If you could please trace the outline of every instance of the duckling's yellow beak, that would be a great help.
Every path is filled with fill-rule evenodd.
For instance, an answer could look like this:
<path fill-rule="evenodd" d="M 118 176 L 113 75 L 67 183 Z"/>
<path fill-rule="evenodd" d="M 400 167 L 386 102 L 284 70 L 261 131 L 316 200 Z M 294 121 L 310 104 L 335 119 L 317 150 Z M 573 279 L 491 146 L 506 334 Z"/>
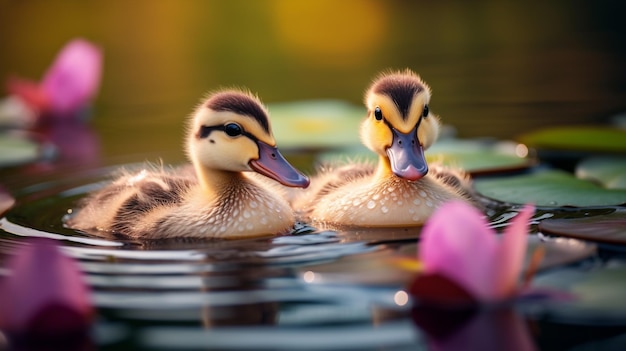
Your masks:
<path fill-rule="evenodd" d="M 417 133 L 417 126 L 408 133 L 403 133 L 390 126 L 393 136 L 393 140 L 391 146 L 386 149 L 387 156 L 389 157 L 391 168 L 394 174 L 399 177 L 407 180 L 414 181 L 420 179 L 428 173 L 428 166 L 425 159 L 423 147 L 420 142 Z"/>
<path fill-rule="evenodd" d="M 292 166 L 288 162 L 282 155 L 276 147 L 273 147 L 261 141 L 256 141 L 259 149 L 259 158 L 249 162 L 250 167 L 255 171 L 277 181 L 285 186 L 307 188 L 310 182 L 308 177 L 301 173 Z"/>

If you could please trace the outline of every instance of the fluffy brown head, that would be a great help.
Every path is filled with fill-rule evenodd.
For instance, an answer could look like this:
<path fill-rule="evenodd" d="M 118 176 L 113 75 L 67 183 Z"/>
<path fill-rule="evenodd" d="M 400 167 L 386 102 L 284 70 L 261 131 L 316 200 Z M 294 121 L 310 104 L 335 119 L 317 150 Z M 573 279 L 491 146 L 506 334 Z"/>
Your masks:
<path fill-rule="evenodd" d="M 210 95 L 198 107 L 193 114 L 188 128 L 187 147 L 187 155 L 194 164 L 199 164 L 210 169 L 218 169 L 230 171 L 250 171 L 249 161 L 259 157 L 258 140 L 274 147 L 276 143 L 271 131 L 267 109 L 257 97 L 247 92 L 236 90 L 224 90 Z"/>
<path fill-rule="evenodd" d="M 364 101 L 368 111 L 368 115 L 361 125 L 361 139 L 367 147 L 381 155 L 386 155 L 385 150 L 392 144 L 392 136 L 391 127 L 403 133 L 408 133 L 419 124 L 417 131 L 419 139 L 424 149 L 428 148 L 437 138 L 439 130 L 439 120 L 430 110 L 429 106 L 431 95 L 430 87 L 416 74 L 410 70 L 401 71 L 384 72 L 377 77 L 366 92 Z"/>

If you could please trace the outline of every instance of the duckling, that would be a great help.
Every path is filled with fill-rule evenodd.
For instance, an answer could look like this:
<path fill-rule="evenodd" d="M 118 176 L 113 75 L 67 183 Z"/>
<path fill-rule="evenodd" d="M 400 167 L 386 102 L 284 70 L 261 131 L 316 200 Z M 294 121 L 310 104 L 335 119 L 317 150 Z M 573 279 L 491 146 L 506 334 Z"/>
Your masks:
<path fill-rule="evenodd" d="M 267 110 L 258 98 L 245 91 L 225 90 L 213 94 L 197 107 L 188 124 L 186 142 L 186 151 L 192 167 L 173 169 L 151 166 L 134 173 L 125 172 L 115 181 L 85 198 L 80 209 L 66 220 L 66 225 L 71 228 L 86 231 L 97 230 L 139 239 L 206 238 L 240 238 L 282 234 L 288 232 L 295 222 L 294 215 L 287 201 L 280 196 L 281 187 L 268 179 L 274 180 L 288 187 L 308 187 L 309 179 L 288 163 L 278 150 L 270 126 Z"/>
<path fill-rule="evenodd" d="M 423 153 L 437 140 L 440 124 L 439 119 L 429 109 L 431 94 L 429 86 L 415 73 L 408 70 L 384 73 L 374 80 L 365 95 L 365 102 L 368 112 L 361 125 L 360 132 L 361 139 L 365 146 L 379 155 L 378 165 L 352 164 L 341 166 L 331 166 L 324 169 L 313 179 L 311 188 L 293 200 L 293 206 L 303 216 L 314 222 L 343 226 L 370 227 L 405 227 L 422 225 L 435 209 L 445 202 L 456 199 L 471 201 L 471 183 L 463 171 L 435 165 L 430 170 Z"/>

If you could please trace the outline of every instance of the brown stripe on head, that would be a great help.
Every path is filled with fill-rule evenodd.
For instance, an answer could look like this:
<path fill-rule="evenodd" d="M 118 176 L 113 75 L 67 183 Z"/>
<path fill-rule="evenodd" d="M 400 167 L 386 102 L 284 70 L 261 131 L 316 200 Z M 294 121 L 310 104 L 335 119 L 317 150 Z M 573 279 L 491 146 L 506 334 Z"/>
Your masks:
<path fill-rule="evenodd" d="M 397 107 L 403 119 L 407 118 L 413 100 L 416 95 L 425 90 L 429 89 L 414 72 L 407 70 L 400 72 L 385 73 L 375 80 L 369 91 L 377 94 L 389 96 L 393 101 Z"/>
<path fill-rule="evenodd" d="M 266 133 L 270 133 L 268 114 L 261 102 L 256 98 L 249 94 L 238 91 L 231 90 L 220 92 L 215 94 L 206 101 L 205 106 L 215 111 L 227 111 L 250 117 L 256 120 Z"/>

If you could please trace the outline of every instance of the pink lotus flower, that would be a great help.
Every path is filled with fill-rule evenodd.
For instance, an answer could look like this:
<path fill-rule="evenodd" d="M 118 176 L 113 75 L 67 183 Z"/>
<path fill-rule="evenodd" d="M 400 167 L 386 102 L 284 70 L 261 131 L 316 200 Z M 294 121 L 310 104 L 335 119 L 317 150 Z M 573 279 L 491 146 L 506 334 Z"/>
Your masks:
<path fill-rule="evenodd" d="M 413 307 L 412 315 L 415 323 L 426 335 L 432 350 L 495 350 L 508 349 L 524 351 L 531 351 L 536 349 L 522 320 L 514 311 L 511 305 L 491 305 L 492 308 L 481 308 L 481 303 L 492 303 L 514 298 L 520 293 L 519 280 L 527 247 L 528 222 L 534 211 L 533 206 L 526 205 L 500 236 L 490 229 L 482 213 L 464 202 L 449 202 L 440 207 L 427 222 L 422 230 L 418 253 L 421 263 L 421 273 L 413 281 L 409 289 L 410 293 L 421 301 Z"/>
<path fill-rule="evenodd" d="M 19 78 L 10 78 L 7 83 L 7 87 L 10 93 L 18 96 L 41 114 L 50 114 L 56 116 L 69 117 L 74 115 L 83 108 L 95 97 L 100 83 L 102 60 L 102 54 L 100 49 L 84 39 L 76 39 L 69 42 L 59 53 L 50 67 L 44 75 L 42 81 L 38 83 Z"/>
<path fill-rule="evenodd" d="M 478 301 L 486 302 L 502 300 L 514 297 L 519 291 L 518 281 L 521 273 L 527 245 L 528 222 L 534 211 L 534 207 L 527 204 L 500 237 L 490 229 L 482 214 L 471 206 L 463 202 L 449 202 L 440 207 L 427 222 L 422 231 L 418 255 L 422 263 L 422 274 L 414 281 L 410 289 L 415 297 L 442 303 Z"/>
<path fill-rule="evenodd" d="M 88 289 L 84 281 L 77 263 L 69 257 L 62 254 L 55 242 L 50 239 L 34 238 L 18 248 L 13 255 L 8 259 L 7 266 L 11 274 L 1 282 L 0 289 L 0 328 L 13 334 L 25 334 L 49 337 L 54 337 L 87 329 L 90 323 L 93 312 Z"/>

